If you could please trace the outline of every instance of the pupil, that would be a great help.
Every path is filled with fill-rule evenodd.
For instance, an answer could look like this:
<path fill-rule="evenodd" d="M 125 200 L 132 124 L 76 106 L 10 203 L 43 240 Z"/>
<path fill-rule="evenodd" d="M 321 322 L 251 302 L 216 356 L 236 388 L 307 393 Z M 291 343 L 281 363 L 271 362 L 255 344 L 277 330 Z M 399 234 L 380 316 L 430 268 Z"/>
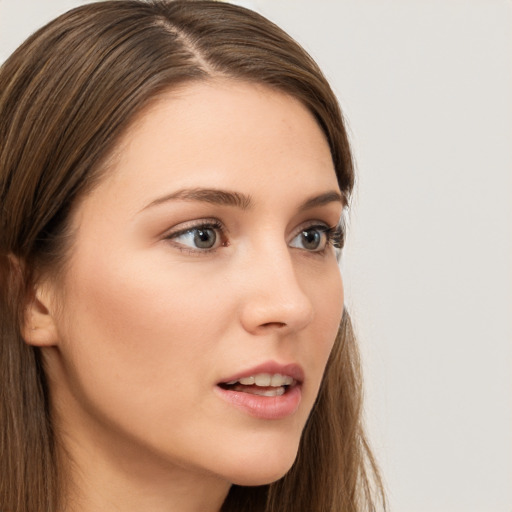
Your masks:
<path fill-rule="evenodd" d="M 216 241 L 216 234 L 214 230 L 210 229 L 195 229 L 194 242 L 197 248 L 205 248 L 207 249 L 213 247 Z"/>
<path fill-rule="evenodd" d="M 321 237 L 320 233 L 316 230 L 309 230 L 307 231 L 303 231 L 302 235 L 305 248 L 312 250 L 317 249 L 319 246 L 321 241 Z"/>

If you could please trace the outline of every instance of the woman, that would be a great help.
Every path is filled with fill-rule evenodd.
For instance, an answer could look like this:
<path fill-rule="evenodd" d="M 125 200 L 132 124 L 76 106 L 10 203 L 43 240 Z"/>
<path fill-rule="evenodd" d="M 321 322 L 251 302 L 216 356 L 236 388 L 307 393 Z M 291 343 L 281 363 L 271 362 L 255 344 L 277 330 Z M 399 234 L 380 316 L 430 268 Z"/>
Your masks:
<path fill-rule="evenodd" d="M 337 100 L 314 62 L 293 40 L 261 16 L 239 7 L 208 1 L 154 1 L 123 0 L 85 5 L 62 16 L 29 38 L 7 61 L 0 71 L 1 323 L 1 460 L 0 507 L 6 511 L 172 510 L 187 511 L 372 511 L 383 498 L 379 477 L 361 426 L 361 388 L 357 350 L 344 304 L 337 254 L 343 243 L 341 216 L 354 182 L 350 151 Z"/>

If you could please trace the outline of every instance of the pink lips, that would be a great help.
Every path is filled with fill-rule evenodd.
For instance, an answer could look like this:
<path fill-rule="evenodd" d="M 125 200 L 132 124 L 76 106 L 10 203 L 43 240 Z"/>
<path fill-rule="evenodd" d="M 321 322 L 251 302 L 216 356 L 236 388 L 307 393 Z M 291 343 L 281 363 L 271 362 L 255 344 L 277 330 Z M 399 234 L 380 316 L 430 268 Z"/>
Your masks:
<path fill-rule="evenodd" d="M 304 379 L 304 373 L 301 367 L 295 364 L 288 364 L 284 365 L 271 361 L 246 370 L 241 371 L 224 379 L 215 387 L 215 391 L 227 402 L 251 416 L 262 419 L 272 420 L 283 419 L 293 414 L 297 409 L 300 403 L 302 395 L 301 385 Z M 297 382 L 290 386 L 283 395 L 277 396 L 262 396 L 244 392 L 231 390 L 219 385 L 238 380 L 242 378 L 264 373 L 269 374 L 279 374 L 291 377 Z"/>

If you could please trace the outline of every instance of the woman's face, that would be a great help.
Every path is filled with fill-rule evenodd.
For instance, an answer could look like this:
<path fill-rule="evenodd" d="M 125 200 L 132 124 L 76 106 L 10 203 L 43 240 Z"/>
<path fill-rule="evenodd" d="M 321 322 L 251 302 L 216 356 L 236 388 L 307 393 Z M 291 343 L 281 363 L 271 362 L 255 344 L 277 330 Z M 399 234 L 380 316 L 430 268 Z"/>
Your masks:
<path fill-rule="evenodd" d="M 70 453 L 113 463 L 155 465 L 214 477 L 241 485 L 266 483 L 281 477 L 293 463 L 302 431 L 315 400 L 344 306 L 342 283 L 329 229 L 337 225 L 342 211 L 340 193 L 326 139 L 311 114 L 295 99 L 264 87 L 240 82 L 221 81 L 194 84 L 166 94 L 140 117 L 120 142 L 111 168 L 101 183 L 79 203 L 72 219 L 75 235 L 65 276 L 52 290 L 54 307 L 50 307 L 57 331 L 53 346 L 43 349 L 56 421 Z"/>

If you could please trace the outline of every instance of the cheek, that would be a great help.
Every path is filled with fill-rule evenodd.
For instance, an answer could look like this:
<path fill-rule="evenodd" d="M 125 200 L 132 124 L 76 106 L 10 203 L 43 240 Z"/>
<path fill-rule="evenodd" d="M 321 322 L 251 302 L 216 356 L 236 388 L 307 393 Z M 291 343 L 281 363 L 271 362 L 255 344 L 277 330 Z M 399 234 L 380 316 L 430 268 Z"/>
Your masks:
<path fill-rule="evenodd" d="M 126 348 L 140 348 L 146 350 L 151 348 L 150 340 L 157 346 L 159 340 L 168 345 L 175 338 L 186 340 L 189 349 L 194 347 L 195 339 L 190 337 L 191 331 L 201 334 L 211 322 L 203 316 L 208 313 L 208 309 L 203 307 L 203 303 L 211 301 L 210 295 L 214 295 L 202 289 L 202 293 L 180 272 L 163 272 L 153 267 L 133 265 L 133 268 L 102 268 L 88 279 L 82 280 L 83 284 L 76 294 L 76 304 L 83 309 L 78 318 L 84 318 L 84 328 L 96 328 L 99 335 L 105 336 L 113 343 Z"/>
<path fill-rule="evenodd" d="M 99 388 L 103 395 L 100 399 L 112 402 L 135 401 L 153 403 L 156 409 L 163 405 L 154 400 L 156 396 L 170 396 L 188 380 L 195 384 L 189 384 L 190 391 L 200 384 L 198 379 L 190 379 L 190 373 L 203 371 L 207 376 L 210 367 L 206 364 L 215 347 L 214 340 L 219 338 L 224 328 L 223 319 L 211 304 L 220 304 L 215 290 L 203 287 L 203 279 L 191 279 L 177 268 L 171 269 L 141 263 L 135 258 L 119 266 L 117 258 L 100 258 L 97 264 L 77 264 L 68 288 L 68 299 L 62 320 L 63 330 L 62 351 L 65 364 L 71 365 L 78 387 L 87 388 L 86 393 L 96 395 Z"/>
<path fill-rule="evenodd" d="M 220 298 L 217 283 L 204 284 L 204 276 L 184 271 L 176 265 L 138 260 L 134 258 L 120 266 L 117 259 L 103 257 L 95 264 L 76 264 L 67 291 L 68 300 L 61 319 L 62 333 L 61 351 L 63 372 L 58 375 L 54 389 L 57 407 L 70 429 L 96 431 L 98 425 L 108 425 L 108 435 L 114 434 L 120 439 L 129 438 L 137 441 L 134 446 L 151 447 L 183 460 L 202 458 L 195 451 L 206 452 L 207 446 L 198 441 L 205 437 L 205 417 L 212 423 L 223 421 L 211 401 L 212 370 L 218 357 L 219 344 L 233 315 L 226 295 Z"/>
<path fill-rule="evenodd" d="M 321 334 L 320 338 L 324 340 L 328 345 L 333 343 L 332 333 L 336 334 L 340 324 L 344 306 L 344 290 L 342 277 L 338 267 L 333 263 L 332 267 L 326 272 L 322 274 L 322 279 L 315 281 L 309 280 L 308 294 L 314 302 L 315 318 L 315 327 Z"/>
<path fill-rule="evenodd" d="M 308 279 L 304 286 L 309 296 L 314 303 L 315 317 L 309 329 L 308 340 L 305 344 L 312 371 L 316 378 L 313 386 L 305 388 L 306 395 L 311 401 L 311 407 L 316 397 L 326 365 L 334 344 L 340 325 L 344 304 L 344 294 L 342 278 L 338 267 L 333 265 L 328 271 L 323 273 L 320 280 Z"/>

